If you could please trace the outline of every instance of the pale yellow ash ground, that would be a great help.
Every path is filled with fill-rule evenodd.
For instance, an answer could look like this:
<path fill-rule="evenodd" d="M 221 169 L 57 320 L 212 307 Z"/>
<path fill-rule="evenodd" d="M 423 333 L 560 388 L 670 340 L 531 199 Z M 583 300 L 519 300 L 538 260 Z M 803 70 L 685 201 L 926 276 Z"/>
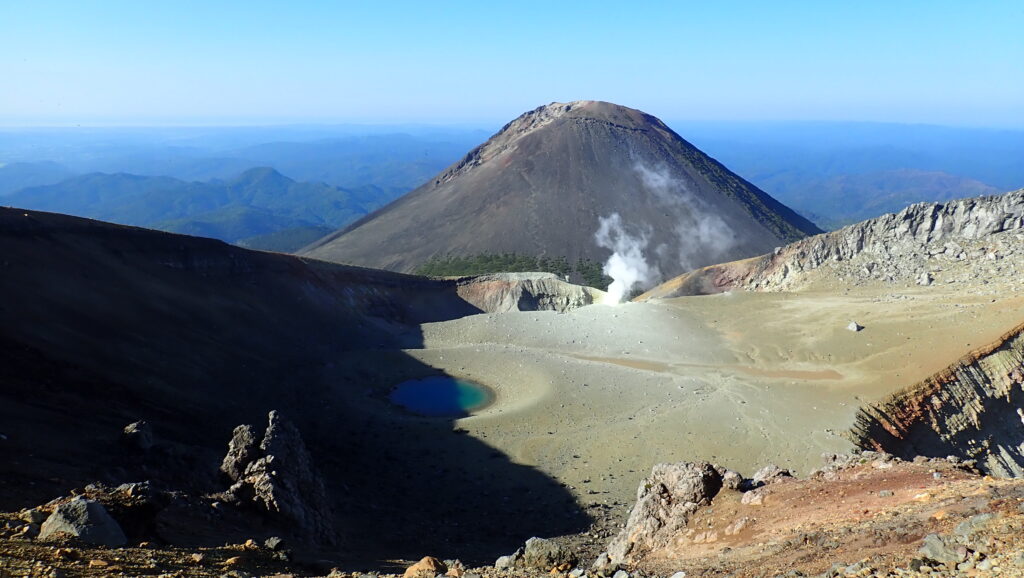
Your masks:
<path fill-rule="evenodd" d="M 749 474 L 769 462 L 804 473 L 819 466 L 821 453 L 848 451 L 853 447 L 841 434 L 851 426 L 857 408 L 939 371 L 972 349 L 994 340 L 1024 318 L 1024 296 L 998 290 L 973 293 L 960 287 L 877 285 L 845 291 L 838 287 L 822 287 L 797 293 L 734 293 L 612 306 L 590 306 L 567 313 L 540 312 L 481 315 L 423 326 L 424 348 L 406 351 L 422 363 L 495 389 L 495 404 L 454 424 L 519 463 L 532 466 L 573 488 L 581 503 L 633 500 L 637 484 L 655 462 L 708 460 Z M 400 364 L 377 375 L 383 383 L 405 376 Z M 865 327 L 857 333 L 846 328 L 852 320 Z"/>

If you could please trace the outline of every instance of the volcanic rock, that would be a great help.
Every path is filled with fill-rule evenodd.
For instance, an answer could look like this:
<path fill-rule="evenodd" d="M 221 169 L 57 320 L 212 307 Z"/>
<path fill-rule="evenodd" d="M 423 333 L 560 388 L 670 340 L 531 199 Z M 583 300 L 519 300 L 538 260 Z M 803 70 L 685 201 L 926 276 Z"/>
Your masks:
<path fill-rule="evenodd" d="M 442 562 L 436 558 L 429 556 L 425 556 L 419 561 L 407 568 L 403 574 L 403 578 L 433 578 L 439 574 L 444 574 L 447 570 L 447 566 Z"/>
<path fill-rule="evenodd" d="M 705 462 L 681 462 L 672 464 L 659 464 L 654 466 L 650 475 L 641 482 L 637 492 L 637 500 L 629 516 L 625 526 L 609 545 L 607 552 L 610 563 L 614 564 L 627 563 L 644 553 L 664 546 L 678 532 L 684 528 L 690 516 L 702 506 L 707 505 L 722 487 L 722 478 L 714 466 Z"/>
<path fill-rule="evenodd" d="M 130 424 L 125 427 L 122 433 L 122 440 L 131 447 L 144 451 L 150 449 L 154 443 L 154 437 L 152 427 L 145 421 L 138 421 Z"/>
<path fill-rule="evenodd" d="M 240 425 L 234 429 L 232 438 L 229 443 L 227 452 L 219 469 L 233 482 L 237 482 L 242 478 L 246 466 L 256 460 L 259 455 L 259 451 L 255 428 L 250 425 Z"/>
<path fill-rule="evenodd" d="M 495 561 L 494 566 L 496 570 L 508 570 L 520 565 L 523 559 L 523 548 L 519 548 L 513 554 L 501 556 Z"/>
<path fill-rule="evenodd" d="M 25 510 L 18 515 L 20 519 L 31 524 L 42 524 L 47 519 L 48 515 L 43 511 L 37 508 L 33 508 Z"/>
<path fill-rule="evenodd" d="M 755 485 L 759 486 L 774 483 L 783 479 L 792 478 L 792 474 L 789 470 L 783 469 L 773 464 L 769 464 L 759 470 L 753 475 L 752 479 Z"/>
<path fill-rule="evenodd" d="M 1021 452 L 1021 430 L 1024 401 L 1019 394 L 1024 386 L 1024 323 L 1021 323 L 992 342 L 971 352 L 939 372 L 880 401 L 865 405 L 859 410 L 851 432 L 853 441 L 862 448 L 883 451 L 908 460 L 921 456 L 950 456 L 960 468 L 968 470 L 974 467 L 996 476 L 1024 477 L 1024 456 Z"/>
<path fill-rule="evenodd" d="M 1019 253 L 1024 227 L 1024 189 L 1000 195 L 970 198 L 940 203 L 917 203 L 899 212 L 864 221 L 835 231 L 801 240 L 757 258 L 711 266 L 679 276 L 646 293 L 642 298 L 665 298 L 678 296 L 716 293 L 733 289 L 768 291 L 792 291 L 807 286 L 815 270 L 822 269 L 820 276 L 835 278 L 857 278 L 859 283 L 871 281 L 902 282 L 926 285 L 931 271 L 952 267 L 963 269 L 963 279 L 976 279 L 992 270 L 992 262 L 1004 255 L 994 251 L 991 240 L 999 236 L 1004 251 Z M 975 258 L 966 259 L 965 246 L 969 247 Z"/>
<path fill-rule="evenodd" d="M 296 427 L 275 411 L 270 411 L 268 427 L 258 448 L 254 445 L 253 427 L 241 426 L 236 428 L 221 470 L 230 475 L 242 472 L 228 491 L 238 500 L 254 504 L 260 509 L 288 522 L 299 534 L 323 543 L 332 543 L 335 539 L 335 532 L 330 514 L 331 510 L 323 480 L 313 465 L 312 459 Z"/>
<path fill-rule="evenodd" d="M 563 565 L 574 565 L 577 560 L 575 554 L 551 540 L 534 537 L 527 540 L 524 547 L 522 561 L 526 568 L 546 572 Z"/>
<path fill-rule="evenodd" d="M 42 525 L 39 537 L 42 541 L 59 538 L 63 534 L 89 544 L 117 547 L 127 544 L 127 538 L 119 525 L 99 502 L 81 497 L 77 497 L 58 506 Z"/>
<path fill-rule="evenodd" d="M 743 486 L 745 481 L 742 476 L 742 475 L 735 471 L 723 468 L 719 472 L 722 478 L 723 487 L 732 490 L 740 490 Z"/>
<path fill-rule="evenodd" d="M 331 261 L 409 272 L 435 257 L 512 253 L 536 257 L 563 257 L 571 264 L 583 259 L 602 264 L 613 253 L 611 248 L 598 246 L 595 237 L 603 221 L 621 228 L 641 245 L 652 269 L 667 277 L 711 263 L 752 256 L 819 231 L 817 227 L 693 147 L 656 118 L 643 112 L 606 102 L 580 101 L 544 105 L 513 120 L 484 144 L 422 186 L 393 203 L 302 250 L 305 255 Z"/>
<path fill-rule="evenodd" d="M 764 496 L 764 491 L 756 489 L 744 493 L 741 499 L 741 503 L 744 505 L 758 506 L 763 504 Z"/>
<path fill-rule="evenodd" d="M 936 534 L 930 534 L 925 537 L 922 547 L 919 549 L 919 553 L 928 559 L 937 562 L 946 564 L 950 563 L 954 564 L 964 561 L 967 556 L 967 549 L 963 546 L 958 544 L 946 537 Z"/>
<path fill-rule="evenodd" d="M 604 293 L 596 289 L 567 283 L 551 273 L 504 273 L 459 279 L 457 283 L 457 294 L 468 303 L 490 313 L 501 313 L 513 311 L 551 310 L 562 312 L 598 302 Z"/>

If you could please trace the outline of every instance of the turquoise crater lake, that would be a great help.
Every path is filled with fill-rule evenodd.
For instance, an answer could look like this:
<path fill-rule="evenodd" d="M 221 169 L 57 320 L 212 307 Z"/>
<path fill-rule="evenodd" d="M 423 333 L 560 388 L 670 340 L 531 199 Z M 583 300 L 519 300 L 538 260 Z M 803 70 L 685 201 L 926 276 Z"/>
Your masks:
<path fill-rule="evenodd" d="M 399 383 L 392 391 L 389 396 L 390 401 L 415 414 L 433 417 L 465 417 L 474 411 L 484 408 L 494 400 L 494 394 L 487 388 L 474 382 L 446 376 L 436 376 Z"/>

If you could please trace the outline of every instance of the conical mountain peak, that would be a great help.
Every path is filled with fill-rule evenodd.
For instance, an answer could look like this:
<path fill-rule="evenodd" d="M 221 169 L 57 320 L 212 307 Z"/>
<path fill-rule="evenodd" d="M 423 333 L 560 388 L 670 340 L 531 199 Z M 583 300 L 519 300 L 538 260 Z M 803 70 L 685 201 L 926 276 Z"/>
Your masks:
<path fill-rule="evenodd" d="M 666 137 L 675 134 L 657 118 L 638 110 L 609 102 L 589 100 L 579 100 L 566 103 L 554 102 L 536 108 L 521 115 L 507 124 L 487 141 L 472 151 L 461 161 L 443 172 L 434 179 L 433 185 L 440 185 L 516 147 L 523 138 L 547 131 L 561 131 L 574 125 L 581 126 L 590 123 L 596 123 L 614 129 L 645 131 L 654 130 Z"/>
<path fill-rule="evenodd" d="M 513 253 L 536 257 L 562 257 L 572 264 L 581 259 L 602 263 L 617 251 L 616 243 L 634 242 L 648 262 L 649 282 L 702 266 L 765 253 L 819 229 L 692 146 L 651 114 L 600 100 L 546 104 L 517 117 L 466 157 L 403 198 L 305 249 L 308 256 L 409 273 L 432 258 Z"/>

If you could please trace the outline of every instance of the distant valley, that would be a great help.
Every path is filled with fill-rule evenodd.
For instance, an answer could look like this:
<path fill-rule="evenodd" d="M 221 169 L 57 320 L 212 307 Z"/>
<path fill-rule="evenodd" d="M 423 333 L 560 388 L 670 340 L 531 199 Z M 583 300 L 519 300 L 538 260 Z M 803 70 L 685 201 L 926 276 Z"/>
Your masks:
<path fill-rule="evenodd" d="M 190 182 L 170 177 L 94 173 L 73 177 L 54 184 L 26 188 L 3 197 L 4 203 L 12 206 L 70 214 L 118 223 L 218 239 L 252 248 L 287 252 L 295 250 L 385 204 L 400 195 L 402 191 L 368 186 L 348 190 L 322 183 L 297 182 L 270 168 L 253 168 L 231 179 L 202 182 Z"/>

